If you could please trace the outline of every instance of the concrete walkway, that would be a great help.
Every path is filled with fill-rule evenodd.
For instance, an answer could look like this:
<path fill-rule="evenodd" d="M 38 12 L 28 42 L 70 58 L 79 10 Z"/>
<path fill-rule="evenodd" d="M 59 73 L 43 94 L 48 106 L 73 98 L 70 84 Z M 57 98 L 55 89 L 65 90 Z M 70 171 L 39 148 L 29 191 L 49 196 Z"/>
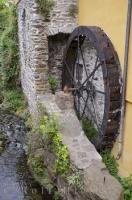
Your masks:
<path fill-rule="evenodd" d="M 53 115 L 54 113 L 58 118 L 58 119 L 60 127 L 60 133 L 61 133 L 63 137 L 63 141 L 67 146 L 70 154 L 70 158 L 73 165 L 74 164 L 77 169 L 79 169 L 83 170 L 84 178 L 84 184 L 85 192 L 90 195 L 92 195 L 91 199 L 96 200 L 98 195 L 99 200 L 100 199 L 107 200 L 118 200 L 122 199 L 122 190 L 121 186 L 116 179 L 109 174 L 103 162 L 101 157 L 96 150 L 93 144 L 88 140 L 83 131 L 80 123 L 77 117 L 73 108 L 73 100 L 71 95 L 70 94 L 66 94 L 62 92 L 60 92 L 55 95 L 47 94 L 49 95 L 40 96 L 38 99 L 39 103 L 41 103 L 49 114 Z M 95 198 L 92 196 L 96 196 Z"/>

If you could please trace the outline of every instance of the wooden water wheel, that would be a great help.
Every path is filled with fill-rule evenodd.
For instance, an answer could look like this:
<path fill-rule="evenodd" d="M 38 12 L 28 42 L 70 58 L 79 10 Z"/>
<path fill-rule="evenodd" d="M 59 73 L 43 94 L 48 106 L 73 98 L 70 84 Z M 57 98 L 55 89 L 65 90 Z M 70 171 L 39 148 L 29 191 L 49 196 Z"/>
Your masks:
<path fill-rule="evenodd" d="M 93 125 L 97 132 L 96 137 L 92 141 L 97 149 L 100 150 L 106 148 L 112 148 L 114 142 L 119 132 L 119 127 L 121 111 L 121 85 L 120 66 L 118 57 L 112 44 L 110 40 L 106 34 L 98 27 L 88 27 L 82 26 L 75 29 L 71 35 L 68 41 L 64 56 L 64 65 L 62 77 L 62 87 L 68 87 L 72 92 L 74 96 L 74 103 L 76 112 L 80 121 L 89 120 Z"/>

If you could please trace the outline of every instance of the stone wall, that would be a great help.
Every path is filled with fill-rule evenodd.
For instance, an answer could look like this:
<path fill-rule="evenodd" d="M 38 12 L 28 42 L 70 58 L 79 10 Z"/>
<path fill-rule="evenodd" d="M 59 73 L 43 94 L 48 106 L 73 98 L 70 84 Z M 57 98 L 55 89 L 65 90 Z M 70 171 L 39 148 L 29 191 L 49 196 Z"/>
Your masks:
<path fill-rule="evenodd" d="M 57 67 L 61 65 L 62 70 L 62 62 L 63 50 L 67 41 L 67 37 L 60 39 L 62 40 L 56 39 L 57 34 L 71 33 L 76 26 L 76 18 L 69 15 L 69 9 L 71 5 L 76 5 L 78 0 L 68 0 L 70 1 L 62 0 L 54 0 L 55 4 L 53 9 L 51 13 L 51 18 L 48 23 L 45 20 L 38 7 L 37 0 L 21 0 L 18 5 L 18 16 L 19 38 L 20 53 L 21 71 L 21 80 L 23 89 L 29 103 L 30 110 L 34 113 L 36 109 L 36 97 L 49 92 L 48 76 L 50 71 L 52 74 L 56 74 L 57 78 L 61 81 L 61 73 Z M 54 50 L 49 54 L 51 48 L 51 43 L 52 39 L 47 39 L 52 35 L 53 38 L 54 36 L 53 49 L 57 49 L 61 47 L 61 54 L 59 54 L 59 60 L 57 57 L 57 51 L 54 55 Z M 50 58 L 53 52 L 54 58 L 51 60 Z M 50 66 L 52 61 L 54 63 L 54 67 Z M 49 43 L 49 48 L 47 47 Z"/>
<path fill-rule="evenodd" d="M 77 4 L 78 0 L 54 0 L 55 4 L 53 11 L 52 11 L 50 23 L 48 25 L 48 35 L 54 35 L 60 33 L 71 33 L 71 32 L 77 25 L 77 20 L 74 16 L 70 16 L 70 10 L 73 5 L 76 6 L 77 6 Z"/>

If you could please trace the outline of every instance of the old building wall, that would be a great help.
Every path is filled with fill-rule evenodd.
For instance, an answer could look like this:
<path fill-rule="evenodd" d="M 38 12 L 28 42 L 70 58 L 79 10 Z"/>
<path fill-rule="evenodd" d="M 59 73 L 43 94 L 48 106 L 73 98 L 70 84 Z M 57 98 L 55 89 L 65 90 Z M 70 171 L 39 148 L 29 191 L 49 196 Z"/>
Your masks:
<path fill-rule="evenodd" d="M 71 33 L 77 25 L 76 21 L 76 17 L 70 15 L 70 6 L 76 6 L 78 0 L 72 0 L 68 1 L 64 0 L 54 0 L 55 4 L 51 13 L 51 19 L 49 19 L 49 22 L 46 21 L 43 14 L 40 11 L 36 0 L 21 0 L 18 5 L 18 16 L 19 38 L 20 51 L 21 73 L 21 80 L 23 89 L 26 96 L 28 100 L 30 109 L 33 112 L 35 112 L 36 98 L 38 96 L 49 92 L 49 85 L 48 80 L 49 72 L 54 72 L 50 74 L 56 74 L 57 78 L 60 83 L 61 75 L 61 71 L 59 74 L 57 66 L 61 67 L 62 70 L 62 57 L 57 62 L 57 54 L 53 57 L 52 61 L 56 66 L 52 67 L 50 64 L 50 71 L 48 64 L 52 62 L 49 61 L 49 52 L 51 48 L 50 46 L 51 42 L 48 40 L 51 35 L 54 41 L 52 50 L 61 47 L 61 52 L 60 57 L 64 56 L 63 55 L 63 50 L 67 41 L 68 37 L 59 40 L 57 35 L 61 33 L 63 34 L 67 33 Z"/>
<path fill-rule="evenodd" d="M 51 19 L 48 25 L 48 35 L 54 35 L 60 33 L 71 33 L 76 26 L 77 26 L 76 11 L 77 11 L 76 9 L 78 1 L 79 0 L 54 0 L 55 4 L 55 5 L 51 14 Z"/>
<path fill-rule="evenodd" d="M 38 7 L 35 1 L 35 0 L 32 1 L 28 0 L 27 1 L 23 0 L 19 3 L 18 11 L 18 15 L 19 35 L 20 52 L 21 70 L 21 80 L 23 89 L 29 103 L 30 110 L 34 112 L 35 110 L 35 103 L 36 95 L 44 91 L 46 91 L 47 80 L 48 58 L 47 52 L 48 46 L 47 38 L 45 32 L 46 28 L 46 25 L 43 18 L 39 13 L 38 11 Z"/>

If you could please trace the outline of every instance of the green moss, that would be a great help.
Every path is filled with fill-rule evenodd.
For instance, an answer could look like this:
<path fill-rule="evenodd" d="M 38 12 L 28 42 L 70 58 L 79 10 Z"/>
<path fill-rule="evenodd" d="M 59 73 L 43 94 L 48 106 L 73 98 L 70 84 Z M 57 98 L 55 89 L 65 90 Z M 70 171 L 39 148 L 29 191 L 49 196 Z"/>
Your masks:
<path fill-rule="evenodd" d="M 53 0 L 38 0 L 39 8 L 44 17 L 45 17 L 45 21 L 49 21 L 50 17 L 50 13 L 52 10 L 55 4 Z"/>
<path fill-rule="evenodd" d="M 82 126 L 85 133 L 89 140 L 91 140 L 95 139 L 97 135 L 97 131 L 94 126 L 92 122 L 91 121 L 87 119 L 83 119 L 82 122 Z"/>

